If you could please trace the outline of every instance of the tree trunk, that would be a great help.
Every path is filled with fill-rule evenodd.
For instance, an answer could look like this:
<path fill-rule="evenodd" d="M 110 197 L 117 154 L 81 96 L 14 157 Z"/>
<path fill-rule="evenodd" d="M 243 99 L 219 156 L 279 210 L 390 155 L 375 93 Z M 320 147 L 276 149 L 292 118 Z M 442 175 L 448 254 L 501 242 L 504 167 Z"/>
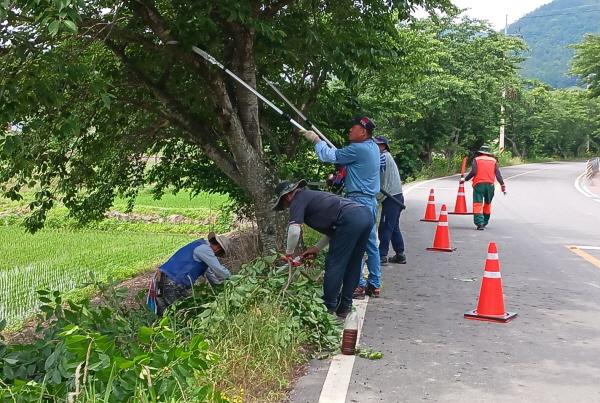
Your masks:
<path fill-rule="evenodd" d="M 505 136 L 505 139 L 509 141 L 511 144 L 512 151 L 516 157 L 522 158 L 522 154 L 519 151 L 516 143 L 511 137 Z"/>
<path fill-rule="evenodd" d="M 271 210 L 273 199 L 271 192 L 263 195 L 259 195 L 255 201 L 255 212 L 259 235 L 261 250 L 262 254 L 270 254 L 272 250 L 279 251 L 283 250 L 286 232 L 287 216 L 288 211 L 280 212 Z"/>

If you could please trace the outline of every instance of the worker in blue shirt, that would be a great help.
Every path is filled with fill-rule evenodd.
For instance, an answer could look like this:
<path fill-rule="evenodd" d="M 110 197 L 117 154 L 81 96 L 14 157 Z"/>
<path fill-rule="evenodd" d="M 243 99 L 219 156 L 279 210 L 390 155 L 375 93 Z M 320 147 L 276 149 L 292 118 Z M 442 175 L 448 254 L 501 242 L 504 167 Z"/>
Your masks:
<path fill-rule="evenodd" d="M 211 285 L 220 284 L 232 275 L 230 271 L 220 263 L 219 258 L 229 252 L 230 240 L 225 236 L 210 232 L 206 239 L 195 240 L 176 251 L 166 262 L 161 265 L 152 282 L 148 294 L 147 303 L 148 307 L 160 316 L 167 307 L 182 298 L 188 297 L 194 284 L 199 277 L 204 276 Z"/>
<path fill-rule="evenodd" d="M 345 197 L 368 207 L 371 211 L 375 223 L 377 214 L 377 203 L 376 196 L 380 190 L 380 156 L 379 149 L 372 137 L 375 125 L 367 116 L 354 120 L 349 130 L 349 145 L 340 149 L 330 147 L 312 131 L 303 131 L 302 133 L 307 139 L 315 144 L 315 151 L 319 159 L 324 162 L 339 164 L 346 167 L 346 175 L 344 187 Z M 367 281 L 362 276 L 354 294 L 354 298 L 364 298 L 365 294 L 374 297 L 379 297 L 381 282 L 380 257 L 377 242 L 376 226 L 373 225 L 367 245 L 367 264 L 369 272 Z"/>

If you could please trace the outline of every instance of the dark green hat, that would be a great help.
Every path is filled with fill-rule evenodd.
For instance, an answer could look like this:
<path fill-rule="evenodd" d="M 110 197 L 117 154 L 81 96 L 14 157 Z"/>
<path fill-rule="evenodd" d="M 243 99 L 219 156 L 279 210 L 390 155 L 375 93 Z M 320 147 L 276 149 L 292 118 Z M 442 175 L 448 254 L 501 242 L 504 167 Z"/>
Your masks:
<path fill-rule="evenodd" d="M 284 181 L 279 183 L 274 191 L 277 193 L 277 198 L 271 210 L 281 210 L 283 209 L 281 205 L 281 200 L 284 195 L 293 191 L 299 187 L 303 187 L 307 185 L 307 181 L 303 179 L 297 182 L 289 181 Z"/>
<path fill-rule="evenodd" d="M 477 152 L 477 153 L 482 154 L 493 156 L 494 155 L 490 147 L 486 145 L 482 145 L 478 151 Z"/>

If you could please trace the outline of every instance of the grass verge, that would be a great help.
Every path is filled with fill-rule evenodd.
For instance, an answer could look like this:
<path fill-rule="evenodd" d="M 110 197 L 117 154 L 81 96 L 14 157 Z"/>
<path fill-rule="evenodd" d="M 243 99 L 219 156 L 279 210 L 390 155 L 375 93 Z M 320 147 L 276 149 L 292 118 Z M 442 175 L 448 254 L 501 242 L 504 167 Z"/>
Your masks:
<path fill-rule="evenodd" d="M 307 358 L 307 349 L 315 352 L 335 349 L 339 344 L 340 325 L 326 311 L 320 299 L 321 283 L 312 278 L 321 271 L 322 261 L 314 268 L 293 269 L 277 266 L 272 256 L 248 264 L 222 286 L 211 288 L 205 285 L 196 287 L 192 296 L 173 306 L 161 320 L 154 319 L 144 310 L 124 310 L 120 303 L 124 291 L 97 283 L 104 297 L 102 305 L 94 306 L 87 300 L 64 307 L 60 294 L 47 291 L 41 293 L 42 313 L 39 318 L 50 325 L 38 330 L 41 339 L 27 345 L 0 344 L 0 400 L 5 401 L 17 396 L 23 402 L 44 400 L 55 401 L 108 402 L 166 401 L 171 402 L 279 402 L 290 386 L 294 368 Z"/>

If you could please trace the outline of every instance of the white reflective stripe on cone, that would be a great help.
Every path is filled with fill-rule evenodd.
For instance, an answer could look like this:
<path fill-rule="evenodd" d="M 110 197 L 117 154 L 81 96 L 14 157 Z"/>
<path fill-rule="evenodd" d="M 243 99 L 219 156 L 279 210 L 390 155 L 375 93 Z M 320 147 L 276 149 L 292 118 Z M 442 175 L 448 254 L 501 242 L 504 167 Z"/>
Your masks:
<path fill-rule="evenodd" d="M 486 278 L 492 278 L 499 279 L 501 278 L 501 274 L 500 272 L 496 272 L 484 271 L 484 273 L 483 277 Z"/>
<path fill-rule="evenodd" d="M 465 193 L 463 192 L 459 192 L 458 195 L 461 196 L 465 196 Z"/>
<path fill-rule="evenodd" d="M 488 253 L 487 256 L 487 260 L 498 260 L 499 258 L 498 253 Z"/>
<path fill-rule="evenodd" d="M 448 226 L 448 222 L 440 222 L 439 221 L 438 226 L 446 227 Z"/>

